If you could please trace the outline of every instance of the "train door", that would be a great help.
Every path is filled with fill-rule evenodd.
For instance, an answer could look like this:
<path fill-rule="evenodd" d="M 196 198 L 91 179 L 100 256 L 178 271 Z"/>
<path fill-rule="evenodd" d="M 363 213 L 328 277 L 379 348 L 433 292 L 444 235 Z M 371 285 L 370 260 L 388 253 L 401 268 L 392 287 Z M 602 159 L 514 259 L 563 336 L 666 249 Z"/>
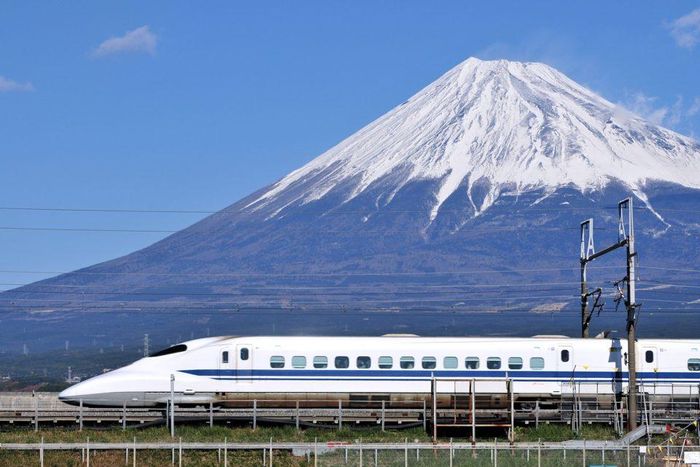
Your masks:
<path fill-rule="evenodd" d="M 652 346 L 642 345 L 637 360 L 638 376 L 638 380 L 641 384 L 645 392 L 655 394 L 659 363 L 658 364 L 659 353 L 657 347 Z"/>
<path fill-rule="evenodd" d="M 230 378 L 234 372 L 232 372 L 233 366 L 233 360 L 232 349 L 229 347 L 222 347 L 219 352 L 218 364 L 218 368 L 219 378 Z"/>
<path fill-rule="evenodd" d="M 561 382 L 561 395 L 569 395 L 573 394 L 575 389 L 574 384 L 574 374 L 575 370 L 574 355 L 574 351 L 572 346 L 557 346 L 556 365 L 558 378 Z"/>
<path fill-rule="evenodd" d="M 253 360 L 252 355 L 252 346 L 249 344 L 238 344 L 236 347 L 236 380 L 240 383 L 252 383 L 252 364 Z"/>

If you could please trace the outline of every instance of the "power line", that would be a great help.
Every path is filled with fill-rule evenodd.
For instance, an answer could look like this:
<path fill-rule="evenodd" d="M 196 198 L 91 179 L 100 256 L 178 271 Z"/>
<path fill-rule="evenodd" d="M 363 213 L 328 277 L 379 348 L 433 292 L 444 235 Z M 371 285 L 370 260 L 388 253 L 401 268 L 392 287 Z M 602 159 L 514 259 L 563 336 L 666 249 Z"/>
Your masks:
<path fill-rule="evenodd" d="M 542 292 L 564 290 L 577 282 L 546 282 L 446 285 L 416 284 L 412 285 L 392 284 L 373 285 L 351 284 L 344 286 L 333 285 L 323 286 L 291 286 L 245 285 L 228 286 L 224 285 L 204 285 L 204 287 L 223 287 L 232 290 L 216 292 L 192 292 L 177 290 L 170 292 L 146 291 L 139 285 L 135 291 L 120 289 L 101 291 L 90 290 L 91 288 L 108 286 L 99 284 L 86 284 L 82 285 L 68 284 L 6 283 L 0 283 L 3 286 L 26 286 L 29 290 L 16 291 L 17 293 L 26 294 L 36 293 L 82 295 L 87 294 L 110 295 L 187 296 L 236 296 L 293 293 L 298 294 L 329 295 L 374 294 L 397 295 L 444 294 L 487 294 L 500 293 L 500 290 L 482 290 L 484 289 L 525 288 L 525 290 L 510 290 L 509 294 L 529 294 L 533 292 Z M 661 284 L 664 288 L 639 289 L 657 294 L 671 293 L 676 294 L 692 294 L 693 292 L 668 291 L 667 288 L 685 288 L 700 289 L 700 286 L 680 284 L 661 283 L 657 281 L 639 280 L 640 284 L 648 282 Z M 164 284 L 173 287 L 187 287 L 189 284 Z M 165 285 L 159 285 L 160 289 Z"/>
<path fill-rule="evenodd" d="M 0 210 L 9 211 L 22 211 L 45 212 L 75 212 L 98 213 L 154 213 L 177 214 L 213 214 L 224 211 L 225 209 L 219 211 L 203 210 L 155 209 L 130 209 L 108 208 L 82 208 L 42 207 L 33 207 L 11 206 L 0 206 Z"/>
<path fill-rule="evenodd" d="M 0 226 L 0 230 L 11 231 L 47 231 L 70 232 L 96 232 L 101 233 L 105 232 L 114 233 L 172 233 L 179 232 L 176 230 L 167 230 L 145 229 L 114 229 L 92 228 L 70 228 L 48 227 L 29 227 L 7 226 Z"/>
<path fill-rule="evenodd" d="M 0 270 L 0 273 L 17 274 L 47 274 L 114 275 L 168 276 L 183 277 L 312 277 L 369 277 L 414 276 L 459 275 L 482 274 L 510 274 L 526 272 L 578 271 L 578 267 L 562 267 L 558 268 L 518 268 L 498 270 L 489 270 L 485 269 L 473 270 L 438 271 L 388 272 L 334 272 L 300 273 L 253 272 L 247 273 L 225 272 L 227 273 L 185 272 L 180 273 L 166 272 L 115 271 L 85 271 L 81 270 L 71 271 L 25 270 Z M 620 269 L 615 266 L 592 266 L 591 269 Z"/>

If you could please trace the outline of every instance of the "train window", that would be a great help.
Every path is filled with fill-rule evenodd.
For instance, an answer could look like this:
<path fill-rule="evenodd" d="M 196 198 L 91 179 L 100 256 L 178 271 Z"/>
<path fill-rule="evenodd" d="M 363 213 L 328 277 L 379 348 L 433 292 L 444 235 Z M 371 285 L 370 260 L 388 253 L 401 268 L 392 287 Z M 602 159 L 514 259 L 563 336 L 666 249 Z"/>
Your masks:
<path fill-rule="evenodd" d="M 292 359 L 292 367 L 295 368 L 299 369 L 307 367 L 306 366 L 306 357 L 304 356 L 293 356 Z"/>
<path fill-rule="evenodd" d="M 313 360 L 313 364 L 314 368 L 327 368 L 328 364 L 328 360 L 326 356 L 315 356 Z"/>
<path fill-rule="evenodd" d="M 380 356 L 378 360 L 378 365 L 380 369 L 391 369 L 393 366 L 393 358 L 390 356 Z"/>
<path fill-rule="evenodd" d="M 444 357 L 443 362 L 443 367 L 446 369 L 456 369 L 458 366 L 458 361 L 457 357 L 449 356 L 448 357 Z"/>
<path fill-rule="evenodd" d="M 358 369 L 369 369 L 371 366 L 371 358 L 368 356 L 358 356 L 356 360 L 356 365 Z"/>
<path fill-rule="evenodd" d="M 284 356 L 271 356 L 270 359 L 270 367 L 273 368 L 284 368 L 285 364 L 285 360 Z"/>
<path fill-rule="evenodd" d="M 692 358 L 688 360 L 687 364 L 690 371 L 700 371 L 700 359 L 698 358 Z"/>
<path fill-rule="evenodd" d="M 510 357 L 508 360 L 508 365 L 509 369 L 518 370 L 523 368 L 523 359 L 520 357 Z"/>
<path fill-rule="evenodd" d="M 498 357 L 488 357 L 487 360 L 487 368 L 490 369 L 500 369 L 501 367 L 501 359 Z"/>
<path fill-rule="evenodd" d="M 400 358 L 400 367 L 403 369 L 410 369 L 414 368 L 415 365 L 414 358 L 410 356 L 404 356 Z"/>
<path fill-rule="evenodd" d="M 477 357 L 471 356 L 473 357 L 466 357 L 465 360 L 465 367 L 468 369 L 478 369 L 480 366 L 480 359 Z"/>
<path fill-rule="evenodd" d="M 335 357 L 335 368 L 342 369 L 348 368 L 349 366 L 349 358 L 346 356 L 339 356 Z"/>
<path fill-rule="evenodd" d="M 565 349 L 561 350 L 561 361 L 564 362 L 569 362 L 570 356 L 569 351 L 570 350 Z"/>
<path fill-rule="evenodd" d="M 654 360 L 654 355 L 653 351 L 649 350 L 648 349 L 645 353 L 645 359 L 646 363 L 652 363 Z"/>
<path fill-rule="evenodd" d="M 222 351 L 222 363 L 228 363 L 229 361 L 229 353 L 228 351 L 224 351 L 223 353 Z"/>
<path fill-rule="evenodd" d="M 187 346 L 184 344 L 179 344 L 175 345 L 159 351 L 155 353 L 150 355 L 150 357 L 157 357 L 171 354 L 183 352 L 187 350 Z"/>
<path fill-rule="evenodd" d="M 544 369 L 545 361 L 544 363 L 544 358 L 540 357 L 531 357 L 530 360 L 530 368 L 534 370 L 540 370 Z"/>
<path fill-rule="evenodd" d="M 422 368 L 425 369 L 435 369 L 436 367 L 436 358 L 431 356 L 427 356 L 422 358 Z"/>
<path fill-rule="evenodd" d="M 249 349 L 247 348 L 241 348 L 240 351 L 240 360 L 244 360 L 242 361 L 248 360 L 249 356 Z"/>

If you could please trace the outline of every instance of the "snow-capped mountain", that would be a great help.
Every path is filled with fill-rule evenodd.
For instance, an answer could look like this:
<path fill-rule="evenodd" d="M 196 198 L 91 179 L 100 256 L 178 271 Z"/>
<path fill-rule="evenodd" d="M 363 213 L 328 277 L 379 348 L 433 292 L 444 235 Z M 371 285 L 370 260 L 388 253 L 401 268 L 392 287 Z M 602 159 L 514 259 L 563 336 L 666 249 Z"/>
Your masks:
<path fill-rule="evenodd" d="M 403 103 L 301 168 L 289 174 L 247 206 L 258 210 L 280 199 L 286 201 L 278 210 L 297 202 L 308 203 L 322 198 L 340 187 L 344 189 L 343 201 L 351 200 L 378 183 L 383 183 L 382 199 L 377 199 L 377 207 L 389 203 L 399 190 L 417 180 L 434 180 L 438 183 L 430 208 L 430 220 L 435 219 L 445 201 L 463 185 L 463 194 L 477 213 L 487 209 L 503 190 L 520 193 L 542 188 L 549 192 L 568 185 L 583 192 L 603 188 L 612 182 L 620 182 L 644 200 L 643 186 L 650 181 L 662 181 L 700 189 L 700 145 L 695 141 L 650 123 L 611 103 L 545 64 L 482 60 L 469 58 Z M 475 187 L 479 188 L 478 200 L 472 195 Z"/>
<path fill-rule="evenodd" d="M 7 311 L 95 310 L 110 311 L 131 307 L 138 310 L 245 309 L 345 310 L 532 311 L 576 309 L 580 220 L 596 215 L 597 242 L 616 241 L 615 204 L 632 193 L 637 199 L 636 221 L 640 268 L 639 300 L 649 299 L 644 310 L 700 308 L 698 289 L 678 289 L 666 284 L 700 263 L 700 143 L 653 124 L 608 101 L 544 64 L 469 59 L 400 105 L 288 176 L 182 231 L 133 254 L 2 294 L 1 308 Z M 602 285 L 625 274 L 620 263 L 589 277 Z"/>

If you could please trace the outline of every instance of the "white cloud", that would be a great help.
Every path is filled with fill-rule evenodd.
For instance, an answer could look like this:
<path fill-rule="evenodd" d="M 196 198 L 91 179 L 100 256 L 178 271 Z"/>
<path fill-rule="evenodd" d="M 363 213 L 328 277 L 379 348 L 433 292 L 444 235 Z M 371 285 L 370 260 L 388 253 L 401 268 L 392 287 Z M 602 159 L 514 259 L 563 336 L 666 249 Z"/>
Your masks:
<path fill-rule="evenodd" d="M 154 56 L 156 51 L 157 37 L 154 33 L 150 31 L 149 26 L 146 25 L 127 32 L 123 35 L 118 37 L 112 37 L 104 41 L 94 50 L 92 55 L 98 58 L 121 53 L 146 53 Z"/>
<path fill-rule="evenodd" d="M 668 25 L 672 36 L 676 42 L 678 46 L 691 49 L 700 41 L 700 8 L 697 8 L 688 14 L 677 19 Z"/>
<path fill-rule="evenodd" d="M 657 97 L 648 96 L 641 92 L 638 92 L 631 95 L 622 105 L 627 109 L 651 122 L 659 125 L 664 124 L 670 114 L 670 110 L 668 106 L 656 106 Z"/>
<path fill-rule="evenodd" d="M 693 116 L 700 112 L 700 97 L 695 97 L 694 101 L 693 102 L 689 108 L 687 112 L 688 117 L 689 116 Z"/>
<path fill-rule="evenodd" d="M 682 96 L 678 96 L 672 105 L 662 105 L 658 102 L 658 98 L 654 96 L 648 96 L 641 92 L 637 92 L 627 96 L 626 100 L 617 106 L 620 118 L 626 118 L 630 117 L 629 112 L 656 124 L 671 128 L 677 127 L 679 124 L 684 125 L 690 117 L 700 113 L 700 97 L 695 97 L 688 107 L 684 105 L 684 100 Z"/>
<path fill-rule="evenodd" d="M 0 92 L 24 92 L 33 91 L 34 89 L 33 85 L 29 82 L 22 83 L 0 76 Z"/>

